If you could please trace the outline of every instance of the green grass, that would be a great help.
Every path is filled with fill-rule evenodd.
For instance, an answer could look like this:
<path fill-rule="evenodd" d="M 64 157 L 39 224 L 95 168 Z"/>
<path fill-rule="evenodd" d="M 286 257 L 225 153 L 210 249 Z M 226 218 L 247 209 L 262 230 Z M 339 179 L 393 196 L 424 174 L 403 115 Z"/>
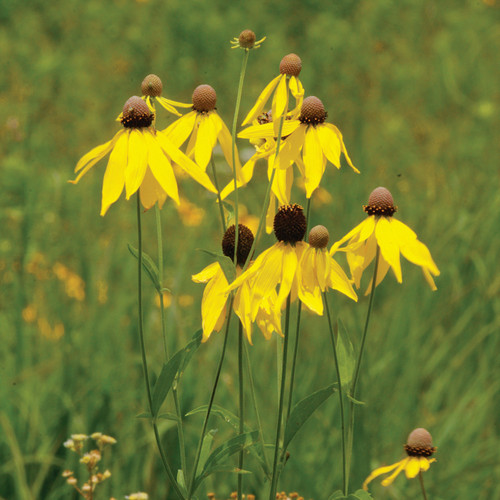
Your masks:
<path fill-rule="evenodd" d="M 1 137 L 0 332 L 0 498 L 56 500 L 72 496 L 60 473 L 77 465 L 62 444 L 71 433 L 101 431 L 119 439 L 107 463 L 113 474 L 102 494 L 119 498 L 135 490 L 149 491 L 151 499 L 166 498 L 168 489 L 148 422 L 134 417 L 146 408 L 136 322 L 136 267 L 126 243 L 136 244 L 135 204 L 119 200 L 103 219 L 99 215 L 103 162 L 75 186 L 67 184 L 77 160 L 92 147 L 110 139 L 118 129 L 114 121 L 128 96 L 139 93 L 142 78 L 153 71 L 163 79 L 166 97 L 188 102 L 195 85 L 209 82 L 218 92 L 218 112 L 231 124 L 241 53 L 229 50 L 229 40 L 246 27 L 269 39 L 250 56 L 242 108 L 247 111 L 265 84 L 276 75 L 281 56 L 294 51 L 303 59 L 302 81 L 308 95 L 320 96 L 329 112 L 328 119 L 342 130 L 348 151 L 362 175 L 329 169 L 322 182 L 333 198 L 327 205 L 313 200 L 311 222 L 328 226 L 333 242 L 365 217 L 361 207 L 375 186 L 389 187 L 399 208 L 397 216 L 415 230 L 430 249 L 441 273 L 433 294 L 414 265 L 404 265 L 402 286 L 389 275 L 377 292 L 361 379 L 361 393 L 366 405 L 358 411 L 352 486 L 357 488 L 372 468 L 399 460 L 407 434 L 415 427 L 428 427 L 438 448 L 437 461 L 425 477 L 430 499 L 500 498 L 500 469 L 498 463 L 500 280 L 498 273 L 500 198 L 498 187 L 498 74 L 496 9 L 487 2 L 329 2 L 296 0 L 270 5 L 264 2 L 183 1 L 47 2 L 32 0 L 24 3 L 4 2 L 0 7 L 0 53 L 4 66 L 0 79 Z M 199 248 L 219 250 L 218 210 L 212 197 L 185 179 L 181 193 L 206 211 L 202 226 L 184 228 L 176 210 L 168 202 L 163 209 L 166 285 L 175 293 L 169 312 L 169 350 L 182 347 L 199 327 L 202 287 L 189 279 L 211 261 Z M 337 400 L 332 397 L 310 420 L 292 444 L 279 489 L 297 490 L 308 499 L 323 500 L 342 483 Z M 335 380 L 326 321 L 304 312 L 296 394 L 298 399 Z M 257 330 L 250 351 L 266 438 L 272 441 L 276 404 L 276 341 L 265 342 Z M 183 412 L 206 403 L 223 336 L 215 335 L 199 349 L 181 384 Z M 153 288 L 145 286 L 147 347 L 153 371 L 160 372 L 163 348 Z M 237 412 L 236 335 L 232 335 L 216 403 Z M 363 296 L 357 305 L 336 295 L 332 306 L 358 344 L 368 303 Z M 388 490 L 373 482 L 374 498 L 418 498 L 419 483 L 400 478 Z M 259 166 L 255 181 L 239 193 L 250 214 L 258 215 L 264 188 L 263 168 Z M 85 300 L 68 297 L 65 280 L 56 276 L 58 262 L 84 280 Z M 235 488 L 236 477 L 221 474 L 208 482 L 202 492 L 213 489 L 222 498 Z M 201 416 L 186 417 L 187 444 L 192 461 Z M 176 429 L 167 420 L 160 425 L 165 446 L 176 460 Z M 154 212 L 145 214 L 145 250 L 155 256 Z M 265 496 L 259 474 L 244 477 L 249 491 Z M 219 429 L 217 442 L 231 435 L 231 428 L 214 417 L 210 427 Z M 47 338 L 47 326 L 64 325 L 64 335 L 57 339 Z M 182 295 L 194 296 L 193 305 L 183 305 Z M 296 190 L 296 201 L 304 203 L 303 191 Z M 160 112 L 160 126 L 172 121 Z"/>

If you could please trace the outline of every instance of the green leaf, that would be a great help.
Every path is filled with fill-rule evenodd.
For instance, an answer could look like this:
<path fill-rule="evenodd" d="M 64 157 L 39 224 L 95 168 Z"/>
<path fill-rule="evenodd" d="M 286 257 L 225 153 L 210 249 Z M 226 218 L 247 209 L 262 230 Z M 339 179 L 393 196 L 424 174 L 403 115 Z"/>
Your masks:
<path fill-rule="evenodd" d="M 327 500 L 372 500 L 372 496 L 366 491 L 359 489 L 355 493 L 345 496 L 341 490 L 338 490 L 331 495 Z"/>
<path fill-rule="evenodd" d="M 165 412 L 160 414 L 156 417 L 159 419 L 163 419 L 167 420 L 178 421 L 177 415 L 173 413 L 169 412 Z"/>
<path fill-rule="evenodd" d="M 162 288 L 160 282 L 160 278 L 158 269 L 154 261 L 149 255 L 142 251 L 142 265 L 144 269 L 150 278 L 157 291 L 161 294 Z M 128 248 L 131 254 L 137 259 L 139 259 L 139 254 L 138 250 L 134 247 L 128 243 Z"/>
<path fill-rule="evenodd" d="M 177 483 L 181 490 L 186 496 L 187 494 L 187 490 L 186 486 L 184 473 L 182 469 L 178 469 L 177 474 Z"/>
<path fill-rule="evenodd" d="M 195 484 L 193 490 L 195 490 L 204 479 L 214 472 L 219 472 L 223 466 L 225 471 L 227 466 L 223 461 L 233 454 L 238 452 L 243 449 L 253 445 L 258 439 L 258 431 L 252 431 L 234 437 L 224 443 L 213 451 L 208 458 L 202 471 L 195 480 Z M 237 469 L 231 469 L 238 471 Z"/>
<path fill-rule="evenodd" d="M 236 276 L 236 272 L 235 268 L 234 263 L 230 258 L 222 254 L 202 249 L 202 251 L 206 253 L 214 258 L 218 261 L 220 266 L 224 273 L 228 283 L 232 283 Z"/>
<path fill-rule="evenodd" d="M 347 394 L 348 399 L 350 399 L 354 404 L 361 405 L 365 405 L 365 402 L 358 400 L 353 397 L 349 394 Z"/>
<path fill-rule="evenodd" d="M 289 444 L 298 431 L 307 420 L 320 405 L 330 396 L 335 392 L 335 383 L 325 388 L 321 389 L 306 397 L 295 405 L 291 412 L 285 428 L 284 449 L 286 450 Z"/>
<path fill-rule="evenodd" d="M 203 470 L 204 467 L 209 457 L 215 435 L 218 431 L 215 429 L 211 430 L 204 436 L 200 453 L 200 456 L 197 470 Z"/>
<path fill-rule="evenodd" d="M 180 366 L 185 353 L 184 348 L 172 356 L 164 365 L 154 387 L 152 397 L 152 413 L 154 418 L 156 418 L 157 414 L 167 395 L 173 383 Z"/>
<path fill-rule="evenodd" d="M 189 362 L 201 343 L 202 337 L 202 328 L 196 331 L 191 340 L 183 349 L 185 354 L 180 367 L 179 372 L 183 373 L 185 369 Z"/>
<path fill-rule="evenodd" d="M 343 500 L 346 498 L 341 490 L 337 490 L 327 499 L 330 500 Z"/>
<path fill-rule="evenodd" d="M 152 416 L 150 412 L 144 412 L 137 415 L 136 414 L 136 418 L 146 418 L 150 419 Z"/>
<path fill-rule="evenodd" d="M 340 375 L 342 388 L 348 389 L 353 376 L 356 360 L 353 346 L 346 329 L 342 322 L 339 320 L 341 326 L 339 330 L 337 323 L 336 328 L 336 339 L 337 359 L 338 357 Z"/>

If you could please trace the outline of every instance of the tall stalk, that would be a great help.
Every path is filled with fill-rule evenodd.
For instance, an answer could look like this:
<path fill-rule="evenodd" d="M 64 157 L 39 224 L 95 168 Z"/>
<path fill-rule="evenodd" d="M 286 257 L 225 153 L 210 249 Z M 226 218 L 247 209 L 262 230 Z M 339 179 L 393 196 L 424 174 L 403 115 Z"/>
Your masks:
<path fill-rule="evenodd" d="M 238 369 L 239 391 L 239 436 L 243 435 L 244 431 L 244 391 L 243 368 L 243 326 L 241 321 L 239 321 L 238 334 Z M 237 499 L 242 500 L 243 498 L 242 492 L 243 480 L 243 475 L 238 473 L 237 490 Z M 244 449 L 242 448 L 239 453 L 238 466 L 239 470 L 243 470 L 244 456 Z"/>

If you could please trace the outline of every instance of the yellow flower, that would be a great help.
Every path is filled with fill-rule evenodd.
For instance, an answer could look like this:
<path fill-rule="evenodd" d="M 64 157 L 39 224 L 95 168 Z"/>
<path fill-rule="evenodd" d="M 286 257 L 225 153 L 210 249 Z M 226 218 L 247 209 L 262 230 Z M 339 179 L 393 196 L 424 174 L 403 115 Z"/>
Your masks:
<path fill-rule="evenodd" d="M 391 193 L 385 187 L 377 187 L 370 195 L 368 205 L 363 207 L 369 216 L 340 240 L 334 244 L 329 253 L 333 254 L 337 250 L 346 251 L 349 265 L 355 284 L 359 289 L 362 273 L 375 258 L 377 246 L 380 250 L 380 254 L 377 273 L 376 286 L 383 280 L 390 266 L 398 282 L 402 284 L 402 274 L 400 262 L 400 254 L 414 264 L 420 266 L 426 279 L 432 290 L 437 290 L 432 275 L 437 277 L 440 273 L 427 247 L 417 239 L 417 235 L 407 226 L 392 217 L 396 210 Z M 347 245 L 341 249 L 340 246 L 348 241 Z M 370 284 L 367 293 L 372 289 Z"/>
<path fill-rule="evenodd" d="M 329 238 L 328 230 L 323 226 L 319 225 L 312 228 L 309 234 L 309 244 L 303 252 L 297 268 L 298 294 L 301 301 L 306 304 L 308 308 L 319 315 L 323 315 L 323 301 L 322 294 L 327 288 L 331 288 L 344 294 L 353 300 L 357 302 L 357 296 L 352 287 L 351 283 L 338 263 L 331 257 L 326 249 Z"/>
<path fill-rule="evenodd" d="M 328 160 L 339 169 L 341 165 L 340 160 L 341 153 L 343 153 L 349 165 L 356 173 L 360 172 L 353 164 L 347 152 L 342 135 L 338 128 L 332 124 L 325 123 L 326 113 L 322 101 L 316 97 L 312 96 L 304 99 L 298 119 L 286 121 L 283 127 L 283 135 L 285 139 L 279 153 L 277 170 L 285 170 L 289 174 L 285 181 L 287 186 L 281 189 L 282 193 L 290 189 L 293 182 L 293 173 L 292 164 L 296 163 L 304 179 L 307 198 L 310 198 L 315 189 L 319 186 Z M 269 139 L 274 137 L 275 133 L 274 124 L 252 125 L 239 133 L 238 137 L 250 139 Z"/>
<path fill-rule="evenodd" d="M 394 471 L 391 475 L 382 481 L 382 486 L 389 486 L 404 469 L 407 479 L 415 478 L 419 473 L 427 471 L 432 463 L 437 460 L 428 458 L 437 450 L 432 445 L 432 438 L 429 432 L 425 429 L 421 428 L 417 428 L 410 433 L 407 440 L 407 443 L 404 448 L 408 456 L 397 463 L 375 469 L 367 478 L 363 484 L 363 489 L 367 491 L 368 489 L 367 485 L 375 478 L 383 474 Z"/>
<path fill-rule="evenodd" d="M 218 261 L 208 266 L 199 273 L 192 276 L 193 281 L 200 283 L 207 283 L 202 297 L 202 324 L 203 334 L 202 341 L 206 342 L 213 331 L 220 331 L 225 321 L 227 313 L 226 306 L 229 295 L 228 281 Z M 233 309 L 242 321 L 243 328 L 250 344 L 252 344 L 252 323 L 245 312 L 247 307 L 251 290 L 249 282 L 239 288 L 234 298 Z M 280 323 L 275 321 L 275 317 L 271 313 L 273 295 L 257 310 L 255 320 L 267 340 L 275 330 L 281 334 Z M 245 225 L 239 224 L 237 263 L 237 274 L 241 271 L 250 251 L 253 241 L 253 234 Z M 231 225 L 225 233 L 222 243 L 223 252 L 228 258 L 234 259 L 235 226 Z"/>
<path fill-rule="evenodd" d="M 259 48 L 263 41 L 265 41 L 266 37 L 264 37 L 256 42 L 256 36 L 254 32 L 250 30 L 246 29 L 247 30 L 243 30 L 237 38 L 236 37 L 231 40 L 232 49 L 239 48 L 246 50 L 255 49 Z"/>
<path fill-rule="evenodd" d="M 153 113 L 155 112 L 154 101 L 156 101 L 164 108 L 171 113 L 181 117 L 181 113 L 176 110 L 176 107 L 188 108 L 191 107 L 191 103 L 183 103 L 167 99 L 161 96 L 163 88 L 162 80 L 156 74 L 151 74 L 146 76 L 141 84 L 142 97 L 146 102 Z"/>
<path fill-rule="evenodd" d="M 258 116 L 262 114 L 266 103 L 274 92 L 272 103 L 272 115 L 274 123 L 275 135 L 278 131 L 280 119 L 284 114 L 294 117 L 298 115 L 304 94 L 304 89 L 298 77 L 302 68 L 302 63 L 300 57 L 292 53 L 283 57 L 280 63 L 280 75 L 276 77 L 267 85 L 259 96 L 255 104 L 243 121 L 242 126 L 252 123 Z M 288 87 L 296 102 L 296 107 L 288 113 L 289 102 Z"/>
<path fill-rule="evenodd" d="M 216 111 L 216 92 L 210 85 L 200 85 L 194 90 L 192 98 L 193 104 L 193 110 L 180 118 L 167 127 L 164 131 L 175 146 L 179 147 L 189 138 L 186 153 L 189 157 L 193 158 L 200 168 L 205 171 L 212 155 L 213 149 L 218 141 L 227 162 L 232 167 L 232 140 L 231 135 L 227 127 Z M 236 150 L 236 169 L 238 177 L 241 167 Z"/>
<path fill-rule="evenodd" d="M 109 141 L 93 149 L 80 159 L 75 169 L 79 173 L 75 180 L 70 182 L 75 184 L 99 161 L 111 151 L 103 182 L 101 216 L 105 215 L 106 211 L 120 196 L 125 186 L 127 201 L 138 189 L 141 202 L 147 210 L 157 202 L 162 206 L 168 195 L 179 205 L 177 182 L 170 162 L 175 162 L 199 183 L 212 192 L 216 191 L 208 176 L 202 171 L 185 155 L 174 146 L 167 136 L 151 127 L 153 115 L 146 104 L 141 98 L 133 96 L 125 104 L 121 119 L 124 129 L 120 131 Z"/>

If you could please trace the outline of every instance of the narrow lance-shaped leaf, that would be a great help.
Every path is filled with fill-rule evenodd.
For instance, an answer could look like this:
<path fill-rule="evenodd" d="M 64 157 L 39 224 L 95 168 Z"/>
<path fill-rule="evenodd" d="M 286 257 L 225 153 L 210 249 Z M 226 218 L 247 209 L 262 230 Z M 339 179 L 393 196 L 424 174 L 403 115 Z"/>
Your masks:
<path fill-rule="evenodd" d="M 285 451 L 289 444 L 298 431 L 307 420 L 322 403 L 335 392 L 335 383 L 325 388 L 321 389 L 306 397 L 295 405 L 291 412 L 285 428 L 284 445 L 283 444 Z"/>
<path fill-rule="evenodd" d="M 202 251 L 206 253 L 217 260 L 228 282 L 228 283 L 232 283 L 236 277 L 236 273 L 233 261 L 228 257 L 222 254 L 205 250 Z"/>
<path fill-rule="evenodd" d="M 157 291 L 161 293 L 162 288 L 161 287 L 159 273 L 158 269 L 156 265 L 150 256 L 143 252 L 142 253 L 142 265 L 144 269 L 150 278 Z M 137 259 L 139 259 L 139 254 L 138 250 L 134 247 L 128 243 L 128 248 L 131 254 Z"/>
<path fill-rule="evenodd" d="M 180 366 L 185 353 L 183 348 L 172 356 L 164 365 L 154 387 L 152 397 L 152 410 L 153 418 L 156 418 L 159 410 L 167 395 L 173 383 Z"/>
<path fill-rule="evenodd" d="M 340 320 L 340 328 L 336 324 L 336 343 L 337 355 L 339 366 L 340 376 L 343 389 L 348 389 L 352 378 L 355 365 L 355 355 L 353 346 L 346 329 L 342 322 Z"/>

